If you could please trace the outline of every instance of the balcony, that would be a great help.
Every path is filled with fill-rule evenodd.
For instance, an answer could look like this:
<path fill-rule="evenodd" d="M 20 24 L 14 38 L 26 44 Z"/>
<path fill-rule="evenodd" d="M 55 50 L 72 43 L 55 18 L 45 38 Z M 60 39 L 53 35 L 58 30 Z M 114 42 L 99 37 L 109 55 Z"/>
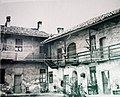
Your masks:
<path fill-rule="evenodd" d="M 79 63 L 88 64 L 92 62 L 101 62 L 111 60 L 120 58 L 120 43 L 118 44 L 116 44 L 101 48 L 96 49 L 90 52 L 91 51 L 86 51 L 77 53 L 77 57 L 79 58 Z"/>
<path fill-rule="evenodd" d="M 39 53 L 39 46 L 35 47 L 26 45 L 20 46 L 11 45 L 7 44 L 1 44 L 1 50 L 0 48 L 1 52 L 1 59 L 9 60 L 18 61 L 35 61 L 40 62 L 45 60 L 43 60 L 44 58 L 44 53 Z"/>
<path fill-rule="evenodd" d="M 79 65 L 79 61 L 78 54 L 72 54 L 74 55 L 70 55 L 70 56 L 65 58 L 65 64 L 70 64 L 74 66 L 75 66 Z M 69 51 L 69 53 L 70 53 L 70 52 Z"/>
<path fill-rule="evenodd" d="M 52 56 L 55 58 L 51 58 L 52 61 L 55 65 L 60 67 L 65 66 L 69 64 L 73 65 L 74 66 L 78 66 L 76 65 L 83 64 L 88 65 L 90 63 L 98 62 L 102 62 L 110 60 L 119 59 L 120 57 L 120 43 L 112 45 L 105 47 L 96 49 L 90 52 L 91 51 L 86 51 L 80 52 L 70 56 L 68 59 L 66 55 L 66 58 L 58 59 L 57 58 L 57 56 Z M 55 59 L 57 60 L 53 60 L 54 59 Z"/>

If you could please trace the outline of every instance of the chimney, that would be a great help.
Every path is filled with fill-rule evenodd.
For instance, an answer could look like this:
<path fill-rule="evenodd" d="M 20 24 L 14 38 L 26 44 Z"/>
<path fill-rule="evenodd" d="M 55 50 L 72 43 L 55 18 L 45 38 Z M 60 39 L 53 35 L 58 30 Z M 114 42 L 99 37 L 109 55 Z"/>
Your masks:
<path fill-rule="evenodd" d="M 59 27 L 57 28 L 58 34 L 63 32 L 64 30 L 64 28 Z"/>
<path fill-rule="evenodd" d="M 6 19 L 5 27 L 6 25 L 6 27 L 10 27 L 11 16 L 7 16 Z"/>
<path fill-rule="evenodd" d="M 40 32 L 42 25 L 42 21 L 38 21 L 37 24 L 37 28 Z"/>

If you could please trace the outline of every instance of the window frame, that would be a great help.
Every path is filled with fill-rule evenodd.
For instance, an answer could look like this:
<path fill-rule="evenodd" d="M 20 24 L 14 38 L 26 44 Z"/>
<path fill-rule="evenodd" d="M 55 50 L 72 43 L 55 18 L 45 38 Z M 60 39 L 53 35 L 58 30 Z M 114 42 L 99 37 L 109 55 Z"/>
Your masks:
<path fill-rule="evenodd" d="M 57 51 L 57 59 L 62 59 L 62 48 L 58 48 Z"/>
<path fill-rule="evenodd" d="M 49 83 L 53 83 L 53 71 L 50 71 L 49 74 Z"/>
<path fill-rule="evenodd" d="M 68 59 L 72 57 L 71 56 L 77 55 L 76 54 L 76 43 L 72 42 L 74 43 L 70 43 L 67 48 L 67 57 Z M 72 50 L 72 54 L 71 52 Z M 75 58 L 76 58 L 76 57 L 75 56 Z"/>
<path fill-rule="evenodd" d="M 105 48 L 104 42 L 106 41 L 106 37 L 101 37 L 99 40 L 100 52 L 100 57 L 103 58 L 105 57 L 104 52 L 105 54 L 105 50 L 104 46 Z"/>
<path fill-rule="evenodd" d="M 40 70 L 40 75 L 39 79 L 40 83 L 45 83 L 46 81 L 46 69 L 41 69 Z M 43 72 L 41 72 L 43 70 L 45 71 Z"/>
<path fill-rule="evenodd" d="M 90 43 L 91 46 L 91 49 L 92 51 L 96 49 L 96 35 L 94 35 L 90 36 L 91 45 Z"/>
<path fill-rule="evenodd" d="M 15 51 L 18 52 L 22 52 L 23 50 L 23 39 L 17 38 L 15 40 Z"/>

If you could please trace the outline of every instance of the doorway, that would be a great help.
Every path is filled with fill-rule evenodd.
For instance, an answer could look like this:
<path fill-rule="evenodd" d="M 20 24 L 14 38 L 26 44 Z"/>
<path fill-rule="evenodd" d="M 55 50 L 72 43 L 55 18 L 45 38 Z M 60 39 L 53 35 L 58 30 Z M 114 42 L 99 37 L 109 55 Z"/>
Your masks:
<path fill-rule="evenodd" d="M 63 92 L 66 93 L 68 88 L 69 79 L 69 75 L 64 75 L 64 77 L 63 84 L 64 82 L 63 88 Z"/>
<path fill-rule="evenodd" d="M 40 69 L 40 79 L 39 77 L 40 85 L 41 89 L 40 92 L 46 92 L 47 90 L 46 91 L 47 87 L 47 74 L 46 69 Z"/>
<path fill-rule="evenodd" d="M 79 91 L 78 84 L 78 76 L 76 71 L 73 71 L 72 74 L 72 82 L 71 93 L 74 95 L 78 95 Z"/>
<path fill-rule="evenodd" d="M 90 66 L 90 81 L 91 85 L 89 86 L 88 87 L 88 93 L 91 94 L 98 94 L 98 88 L 96 74 L 96 66 L 92 66 L 91 68 Z"/>
<path fill-rule="evenodd" d="M 14 78 L 14 92 L 17 93 L 21 93 L 22 92 L 21 85 L 22 82 L 21 75 L 15 75 Z"/>
<path fill-rule="evenodd" d="M 4 84 L 5 82 L 5 69 L 0 69 L 0 84 Z"/>
<path fill-rule="evenodd" d="M 107 69 L 107 71 L 103 71 L 101 72 L 102 78 L 103 89 L 103 93 L 106 94 L 110 94 L 109 83 L 110 79 L 109 72 Z"/>
<path fill-rule="evenodd" d="M 73 71 L 72 74 L 72 82 L 74 83 L 78 81 L 78 76 L 76 71 Z"/>

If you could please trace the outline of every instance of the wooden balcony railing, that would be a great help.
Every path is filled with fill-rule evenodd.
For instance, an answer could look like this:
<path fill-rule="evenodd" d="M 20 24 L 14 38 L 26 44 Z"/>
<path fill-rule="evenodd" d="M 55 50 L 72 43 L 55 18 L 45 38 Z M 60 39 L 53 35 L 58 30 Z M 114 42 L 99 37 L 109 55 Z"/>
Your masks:
<path fill-rule="evenodd" d="M 77 57 L 79 58 L 79 62 L 83 63 L 87 63 L 101 61 L 105 61 L 114 59 L 119 58 L 120 58 L 120 43 L 112 45 L 109 46 L 96 49 L 90 52 L 91 51 L 86 51 L 77 53 Z"/>
<path fill-rule="evenodd" d="M 92 62 L 100 62 L 110 60 L 116 59 L 120 58 L 120 43 L 112 45 L 105 47 L 96 49 L 92 51 L 85 51 L 77 53 L 72 55 L 71 55 L 68 59 L 66 55 L 66 58 L 64 57 L 61 59 L 57 59 L 57 56 L 54 55 L 54 59 L 52 56 L 51 59 L 56 65 L 61 66 L 61 65 L 64 66 L 67 64 L 77 65 L 81 63 L 86 64 L 88 64 Z M 62 55 L 64 56 L 64 54 Z M 54 60 L 55 59 L 57 60 Z"/>

